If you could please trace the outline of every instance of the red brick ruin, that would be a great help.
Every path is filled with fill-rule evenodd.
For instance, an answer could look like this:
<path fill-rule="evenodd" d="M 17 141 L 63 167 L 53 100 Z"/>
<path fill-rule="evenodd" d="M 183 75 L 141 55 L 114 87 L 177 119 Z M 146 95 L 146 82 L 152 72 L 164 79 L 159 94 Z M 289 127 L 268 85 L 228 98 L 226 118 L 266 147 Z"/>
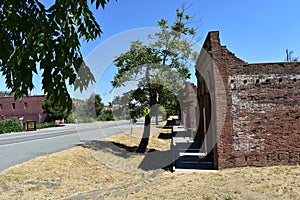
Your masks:
<path fill-rule="evenodd" d="M 220 169 L 233 167 L 254 166 L 289 165 L 300 164 L 300 62 L 258 63 L 250 64 L 238 58 L 224 46 L 221 45 L 218 31 L 214 31 L 209 33 L 205 41 L 196 65 L 197 70 L 196 74 L 198 81 L 197 96 L 199 107 L 200 117 L 197 136 L 196 140 L 204 145 L 209 151 L 209 156 L 212 160 L 216 169 Z"/>

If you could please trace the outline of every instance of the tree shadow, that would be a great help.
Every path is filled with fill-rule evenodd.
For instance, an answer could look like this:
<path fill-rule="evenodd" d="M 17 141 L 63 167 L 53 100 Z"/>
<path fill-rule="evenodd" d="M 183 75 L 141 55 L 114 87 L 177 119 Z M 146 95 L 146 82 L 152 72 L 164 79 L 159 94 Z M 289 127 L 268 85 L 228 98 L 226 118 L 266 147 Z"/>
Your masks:
<path fill-rule="evenodd" d="M 138 147 L 129 147 L 125 145 L 109 141 L 93 140 L 89 141 L 83 141 L 83 144 L 78 145 L 95 151 L 102 151 L 110 153 L 114 155 L 119 156 L 123 158 L 129 158 L 133 156 L 135 151 L 133 150 L 137 148 Z"/>
<path fill-rule="evenodd" d="M 170 133 L 160 133 L 158 137 L 160 139 L 168 140 L 172 138 L 172 134 Z"/>
<path fill-rule="evenodd" d="M 171 150 L 163 151 L 158 150 L 154 149 L 147 149 L 147 153 L 136 153 L 137 146 L 128 146 L 124 144 L 115 142 L 107 141 L 94 140 L 90 141 L 84 141 L 80 146 L 96 151 L 102 151 L 127 159 L 135 158 L 135 156 L 140 155 L 144 156 L 139 164 L 135 165 L 136 168 L 145 171 L 152 171 L 160 169 L 167 171 L 173 172 L 173 165 L 176 165 L 176 169 L 181 169 L 210 170 L 214 169 L 212 160 L 206 157 L 202 158 L 195 156 L 183 156 L 175 158 Z M 189 152 L 189 150 L 186 151 Z"/>
<path fill-rule="evenodd" d="M 63 127 L 67 125 L 64 124 L 57 124 L 59 125 L 55 125 L 55 127 Z"/>
<path fill-rule="evenodd" d="M 171 171 L 172 167 L 173 160 L 172 159 L 172 153 L 170 150 L 166 151 L 162 151 L 154 150 L 155 151 L 148 152 L 145 156 L 141 163 L 139 164 L 138 168 L 139 168 L 145 171 L 150 171 L 154 170 L 161 169 L 168 171 Z"/>
<path fill-rule="evenodd" d="M 160 169 L 168 170 L 169 171 L 171 170 L 172 162 L 172 155 L 170 150 L 166 151 L 159 151 L 155 149 L 147 149 L 147 153 L 138 153 L 136 152 L 137 148 L 137 146 L 128 146 L 124 144 L 115 142 L 108 141 L 92 140 L 90 141 L 82 141 L 84 142 L 78 146 L 80 146 L 96 151 L 101 151 L 99 150 L 106 152 L 111 153 L 114 155 L 119 156 L 123 158 L 130 158 L 135 155 L 145 155 L 144 158 L 137 168 L 141 169 L 145 171 L 150 171 Z"/>
<path fill-rule="evenodd" d="M 112 144 L 116 145 L 116 146 L 129 152 L 137 153 L 136 152 L 138 147 L 136 146 L 128 146 L 124 144 L 115 142 L 112 142 Z"/>

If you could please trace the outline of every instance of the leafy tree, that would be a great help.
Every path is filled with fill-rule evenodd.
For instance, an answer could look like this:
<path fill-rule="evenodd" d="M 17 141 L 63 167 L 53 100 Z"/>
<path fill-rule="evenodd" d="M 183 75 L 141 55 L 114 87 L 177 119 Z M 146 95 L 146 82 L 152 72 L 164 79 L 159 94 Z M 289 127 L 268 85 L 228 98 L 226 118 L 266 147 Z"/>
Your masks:
<path fill-rule="evenodd" d="M 113 115 L 112 110 L 108 109 L 110 110 L 105 110 L 101 111 L 99 115 L 98 116 L 98 120 L 101 121 L 113 121 L 114 119 Z"/>
<path fill-rule="evenodd" d="M 112 82 L 113 87 L 117 88 L 122 86 L 129 81 L 134 81 L 138 82 L 138 89 L 134 91 L 131 91 L 131 98 L 129 104 L 130 115 L 133 119 L 141 116 L 145 117 L 143 136 L 137 150 L 139 152 L 145 152 L 149 141 L 151 116 L 155 114 L 158 107 L 158 103 L 171 101 L 177 105 L 175 95 L 179 93 L 183 88 L 185 80 L 190 77 L 190 74 L 187 65 L 189 59 L 194 58 L 193 45 L 189 39 L 185 36 L 195 36 L 196 32 L 195 29 L 189 26 L 191 22 L 191 16 L 185 13 L 185 6 L 181 9 L 176 9 L 176 21 L 169 26 L 167 20 L 163 19 L 158 22 L 161 31 L 154 35 L 150 35 L 149 38 L 155 40 L 155 42 L 149 45 L 144 45 L 139 41 L 132 42 L 130 50 L 118 56 L 115 60 L 115 64 L 119 69 Z M 174 95 L 167 95 L 166 90 L 172 91 Z"/>
<path fill-rule="evenodd" d="M 131 92 L 127 92 L 122 95 L 123 96 L 118 96 L 114 97 L 113 101 L 112 102 L 110 107 L 112 107 L 113 115 L 118 119 L 130 119 L 129 107 L 129 103 L 131 98 Z"/>
<path fill-rule="evenodd" d="M 104 106 L 101 96 L 98 94 L 91 94 L 89 98 L 85 100 L 80 101 L 80 103 L 76 105 L 74 103 L 72 111 L 73 111 L 73 117 L 79 119 L 79 120 L 86 119 L 82 121 L 86 121 L 89 119 L 96 119 L 101 113 Z M 77 102 L 79 102 L 78 99 Z"/>
<path fill-rule="evenodd" d="M 94 79 L 93 75 L 84 62 L 80 49 L 80 40 L 88 41 L 93 40 L 100 36 L 102 31 L 89 7 L 88 1 L 83 1 L 57 0 L 48 9 L 38 0 L 29 0 L 11 1 L 5 0 L 0 3 L 0 70 L 6 80 L 6 85 L 14 94 L 15 98 L 21 98 L 26 95 L 34 88 L 33 80 L 33 74 L 37 74 L 39 68 L 42 72 L 42 88 L 45 94 L 51 95 L 54 101 L 61 106 L 70 110 L 72 106 L 70 95 L 67 89 L 67 85 L 75 85 L 75 89 L 79 88 L 81 90 L 85 89 Z M 100 4 L 103 9 L 109 0 L 91 0 L 90 3 L 96 5 L 97 10 Z"/>
<path fill-rule="evenodd" d="M 94 97 L 94 101 L 96 116 L 99 116 L 104 106 L 103 102 L 102 104 L 102 99 L 99 94 L 95 94 Z"/>
<path fill-rule="evenodd" d="M 173 115 L 178 111 L 181 109 L 180 106 L 180 104 L 176 96 L 171 92 L 167 89 L 166 88 L 162 88 L 159 92 L 159 95 L 160 99 L 159 104 L 165 108 L 166 116 L 168 117 Z M 182 94 L 182 92 L 184 91 L 181 90 L 177 92 Z M 182 100 L 181 105 L 183 102 Z M 180 95 L 182 96 L 184 95 Z"/>
<path fill-rule="evenodd" d="M 103 102 L 102 104 L 102 99 L 99 94 L 91 94 L 91 95 L 85 102 L 82 106 L 83 115 L 88 116 L 94 118 L 95 118 L 99 115 L 101 111 L 104 106 Z"/>
<path fill-rule="evenodd" d="M 48 95 L 44 101 L 43 100 L 42 107 L 48 115 L 51 121 L 59 119 L 64 119 L 68 117 L 70 113 L 70 111 L 61 105 L 58 104 L 55 100 L 52 95 L 49 95 L 49 97 Z"/>

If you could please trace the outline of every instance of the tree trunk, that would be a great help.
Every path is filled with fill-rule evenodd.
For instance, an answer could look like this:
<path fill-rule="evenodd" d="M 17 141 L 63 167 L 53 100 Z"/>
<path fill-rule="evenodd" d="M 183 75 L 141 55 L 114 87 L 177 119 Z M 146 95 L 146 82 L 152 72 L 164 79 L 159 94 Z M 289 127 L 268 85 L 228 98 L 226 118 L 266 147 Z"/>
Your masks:
<path fill-rule="evenodd" d="M 144 129 L 142 138 L 138 147 L 137 152 L 142 153 L 144 153 L 146 150 L 148 145 L 150 134 L 151 121 L 151 117 L 153 113 L 153 108 L 151 107 L 157 103 L 157 92 L 155 88 L 155 87 L 152 86 L 150 80 L 149 68 L 147 65 L 145 77 L 146 75 L 146 81 L 149 87 L 149 101 L 150 113 L 148 113 L 145 117 Z"/>
<path fill-rule="evenodd" d="M 137 152 L 141 153 L 145 153 L 146 150 L 148 145 L 150 135 L 150 131 L 151 119 L 150 114 L 147 114 L 145 117 L 144 128 L 143 135 L 139 145 L 137 149 Z"/>

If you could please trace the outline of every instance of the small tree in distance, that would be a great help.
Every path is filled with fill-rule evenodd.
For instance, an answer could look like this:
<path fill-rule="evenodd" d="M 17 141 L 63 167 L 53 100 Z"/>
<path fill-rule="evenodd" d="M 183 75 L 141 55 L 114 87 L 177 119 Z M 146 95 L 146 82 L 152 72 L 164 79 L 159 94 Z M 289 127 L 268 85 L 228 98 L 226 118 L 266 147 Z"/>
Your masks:
<path fill-rule="evenodd" d="M 87 100 L 76 100 L 77 103 L 73 103 L 76 101 L 73 101 L 72 117 L 73 121 L 75 118 L 80 122 L 90 122 L 98 120 L 99 121 L 110 121 L 115 119 L 112 116 L 112 112 L 109 106 L 104 109 L 105 106 L 100 95 L 98 94 L 92 93 Z"/>

